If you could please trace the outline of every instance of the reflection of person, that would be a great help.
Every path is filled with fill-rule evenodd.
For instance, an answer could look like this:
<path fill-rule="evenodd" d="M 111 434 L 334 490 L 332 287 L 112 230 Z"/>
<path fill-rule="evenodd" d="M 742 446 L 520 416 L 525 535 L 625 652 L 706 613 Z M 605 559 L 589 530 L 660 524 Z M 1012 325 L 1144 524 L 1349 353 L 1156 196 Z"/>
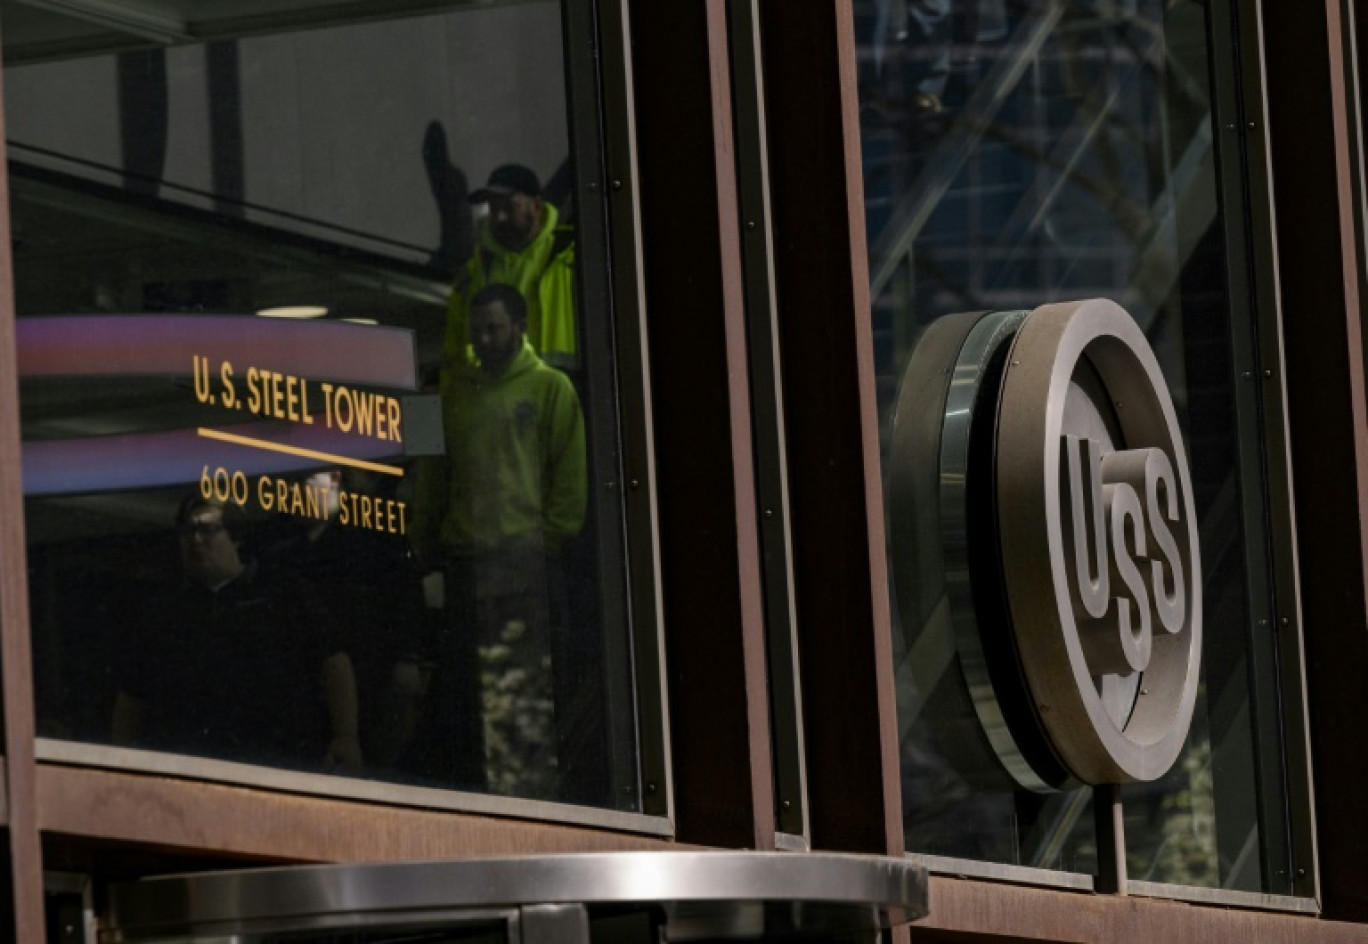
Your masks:
<path fill-rule="evenodd" d="M 925 105 L 921 107 L 938 107 L 945 90 L 945 85 L 950 66 L 950 34 L 951 0 L 908 0 L 905 5 L 900 5 L 901 23 L 895 15 L 895 38 L 907 48 L 910 70 L 910 83 L 915 94 L 928 96 L 935 102 L 934 106 Z"/>
<path fill-rule="evenodd" d="M 429 262 L 444 276 L 450 278 L 458 266 L 469 258 L 473 235 L 472 213 L 467 190 L 467 178 L 463 171 L 451 162 L 445 129 L 439 122 L 433 121 L 426 127 L 422 147 L 423 162 L 436 205 L 440 226 L 440 241 Z"/>
<path fill-rule="evenodd" d="M 494 169 L 486 186 L 470 195 L 471 203 L 488 203 L 489 211 L 476 236 L 474 251 L 458 278 L 451 294 L 444 352 L 448 366 L 460 367 L 469 363 L 473 355 L 470 316 L 473 296 L 487 284 L 504 283 L 515 286 L 526 300 L 528 313 L 525 335 L 534 350 L 546 363 L 566 371 L 579 368 L 574 297 L 575 250 L 571 228 L 561 225 L 558 208 L 544 199 L 536 173 L 521 165 L 509 164 Z"/>
<path fill-rule="evenodd" d="M 952 0 L 881 0 L 873 29 L 874 75 L 865 81 L 869 87 L 864 95 L 866 113 L 876 118 L 876 126 L 900 127 L 913 145 L 924 143 L 942 130 L 944 97 L 951 64 Z"/>
<path fill-rule="evenodd" d="M 410 566 L 402 538 L 362 528 L 341 525 L 337 519 L 344 480 L 342 469 L 332 468 L 312 473 L 302 484 L 311 494 L 319 496 L 320 516 L 305 517 L 281 516 L 260 540 L 262 566 L 275 573 L 286 573 L 302 578 L 316 595 L 338 637 L 338 644 L 351 658 L 358 689 L 361 742 L 368 764 L 384 768 L 394 764 L 411 731 L 417 690 L 396 683 L 393 668 L 400 659 L 412 665 L 423 646 L 420 618 L 423 614 L 417 574 Z"/>
<path fill-rule="evenodd" d="M 350 658 L 333 643 L 329 627 L 303 585 L 243 558 L 240 552 L 246 525 L 239 507 L 195 497 L 183 503 L 175 519 L 184 579 L 177 587 L 153 599 L 121 666 L 112 727 L 113 742 L 255 763 L 296 767 L 329 766 L 360 767 L 355 683 Z"/>
<path fill-rule="evenodd" d="M 470 332 L 478 369 L 451 373 L 443 388 L 446 458 L 420 466 L 412 538 L 420 560 L 445 563 L 451 651 L 438 657 L 447 693 L 438 710 L 454 711 L 452 686 L 479 684 L 485 787 L 496 792 L 549 798 L 558 790 L 550 656 L 553 625 L 564 608 L 561 550 L 584 525 L 587 500 L 585 428 L 578 398 L 567 376 L 543 362 L 525 336 L 528 317 L 524 297 L 512 286 L 492 283 L 471 298 Z M 474 656 L 468 647 L 477 648 L 481 678 L 457 683 L 455 673 Z"/>

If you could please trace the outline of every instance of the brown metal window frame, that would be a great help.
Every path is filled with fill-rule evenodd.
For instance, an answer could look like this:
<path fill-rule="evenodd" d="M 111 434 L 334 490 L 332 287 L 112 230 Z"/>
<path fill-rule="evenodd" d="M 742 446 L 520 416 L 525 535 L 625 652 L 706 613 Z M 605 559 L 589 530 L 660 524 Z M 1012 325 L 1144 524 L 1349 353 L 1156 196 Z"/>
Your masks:
<path fill-rule="evenodd" d="M 658 594 L 632 603 L 663 634 L 636 659 L 668 668 L 668 700 L 657 708 L 674 741 L 654 758 L 658 803 L 674 823 L 677 842 L 764 849 L 776 844 L 761 552 L 746 340 L 742 200 L 737 194 L 726 3 L 672 4 L 627 0 L 604 8 L 622 17 L 627 100 L 605 128 L 611 160 L 603 182 L 615 228 L 629 226 L 642 240 L 616 259 L 615 302 L 652 341 L 639 410 L 649 438 L 626 455 L 626 487 L 645 504 L 648 536 L 658 529 L 661 557 L 646 564 Z M 784 377 L 793 579 L 811 844 L 819 849 L 896 854 L 903 852 L 877 435 L 874 406 L 850 0 L 760 0 L 759 20 L 767 109 L 778 335 Z M 1344 195 L 1353 191 L 1342 54 L 1324 73 L 1306 69 L 1305 50 L 1334 47 L 1346 0 L 1325 0 L 1325 14 L 1266 24 L 1270 151 L 1317 162 L 1320 171 L 1274 181 L 1281 310 L 1306 316 L 1279 325 L 1288 347 L 1286 385 L 1298 515 L 1294 536 L 1301 558 L 1318 811 L 1337 825 L 1319 846 L 1326 918 L 1368 921 L 1368 867 L 1356 846 L 1368 814 L 1357 787 L 1365 775 L 1361 731 L 1334 723 L 1367 715 L 1368 552 L 1355 510 L 1368 514 L 1368 425 L 1361 346 L 1326 364 L 1327 338 L 1360 340 L 1362 242 L 1345 243 Z M 11 291 L 0 291 L 0 661 L 7 761 L 3 780 L 17 940 L 41 940 L 43 851 L 50 867 L 81 871 L 108 860 L 109 844 L 200 864 L 212 858 L 329 861 L 662 846 L 649 836 L 399 807 L 35 761 Z M 912 932 L 916 941 L 1067 939 L 1358 940 L 1361 926 L 1218 907 L 1191 908 L 937 874 L 932 881 L 932 913 Z M 10 285 L 7 194 L 0 189 L 0 280 Z M 803 461 L 805 443 L 821 443 L 825 462 Z M 1322 437 L 1343 461 L 1323 460 Z"/>
<path fill-rule="evenodd" d="M 631 178 L 631 117 L 625 105 L 630 96 L 631 73 L 625 62 L 626 24 L 624 11 L 612 2 L 603 4 L 596 24 L 592 0 L 563 4 L 577 166 L 586 168 L 578 180 L 582 245 L 607 245 L 609 228 L 617 235 L 609 247 L 616 283 L 597 273 L 580 281 L 591 306 L 612 306 L 617 329 L 613 338 L 601 322 L 586 324 L 588 352 L 613 352 L 619 377 L 589 376 L 589 407 L 617 398 L 621 411 L 614 424 L 602 423 L 621 432 L 621 442 L 592 444 L 603 467 L 611 467 L 620 448 L 620 473 L 597 485 L 611 502 L 620 498 L 627 518 L 623 530 L 633 551 L 626 554 L 631 590 L 624 599 L 611 599 L 612 618 L 627 620 L 634 638 L 616 654 L 631 661 L 637 697 L 634 713 L 620 713 L 612 721 L 622 731 L 636 731 L 642 812 L 635 813 L 282 770 L 209 759 L 42 738 L 36 740 L 36 761 L 52 765 L 100 767 L 118 772 L 149 774 L 285 793 L 493 816 L 514 817 L 665 838 L 674 835 L 669 803 L 668 754 L 659 655 L 661 626 L 656 609 L 654 520 L 651 482 L 650 418 L 639 307 L 629 280 L 639 238 L 632 209 L 633 191 L 620 183 Z M 608 187 L 601 178 L 607 173 L 620 185 Z M 424 0 L 419 9 L 427 11 L 436 5 Z"/>
<path fill-rule="evenodd" d="M 1316 175 L 1316 186 L 1340 188 L 1297 209 L 1297 224 L 1289 226 L 1279 198 L 1276 221 L 1270 206 L 1280 178 L 1270 169 L 1269 138 L 1275 138 L 1290 150 L 1302 139 L 1300 130 L 1275 123 L 1266 131 L 1259 116 L 1235 129 L 1243 140 L 1250 174 L 1244 185 L 1249 191 L 1236 195 L 1253 209 L 1245 224 L 1250 242 L 1247 266 L 1257 275 L 1247 294 L 1248 308 L 1258 320 L 1273 362 L 1257 393 L 1265 415 L 1276 418 L 1262 447 L 1268 456 L 1269 500 L 1274 508 L 1293 508 L 1293 468 L 1301 475 L 1301 465 L 1321 465 L 1313 445 L 1316 432 L 1299 434 L 1283 398 L 1297 396 L 1301 388 L 1319 383 L 1314 369 L 1282 371 L 1282 346 L 1306 342 L 1329 327 L 1335 331 L 1339 311 L 1349 313 L 1348 338 L 1351 355 L 1362 348 L 1357 324 L 1362 302 L 1350 291 L 1339 305 L 1327 305 L 1313 330 L 1304 323 L 1288 324 L 1285 290 L 1279 295 L 1278 279 L 1288 280 L 1288 259 L 1315 252 L 1326 266 L 1342 257 L 1337 251 L 1341 235 L 1350 240 L 1348 253 L 1362 251 L 1346 233 L 1354 221 L 1335 226 L 1338 215 L 1324 212 L 1337 201 L 1344 206 L 1362 206 L 1362 189 L 1354 191 L 1346 166 L 1360 160 L 1349 140 L 1350 113 L 1346 110 L 1344 86 L 1363 79 L 1345 68 L 1344 54 L 1333 49 L 1344 40 L 1341 23 L 1349 24 L 1348 6 L 1335 0 L 1325 4 L 1323 21 L 1319 3 L 1309 10 L 1282 10 L 1282 21 L 1274 25 L 1259 22 L 1260 8 L 1255 4 L 1229 4 L 1241 11 L 1239 40 L 1245 51 L 1236 80 L 1239 93 L 1259 108 L 1267 101 L 1269 110 L 1302 108 L 1301 120 L 1325 135 L 1338 134 L 1317 151 L 1318 159 L 1328 163 L 1328 173 Z M 867 404 L 864 418 L 849 412 L 843 430 L 812 420 L 813 411 L 837 409 L 838 399 L 822 384 L 850 368 L 860 354 L 849 350 L 844 331 L 868 331 L 868 298 L 861 297 L 864 272 L 863 215 L 858 192 L 858 131 L 851 122 L 840 136 L 835 130 L 840 110 L 829 102 L 835 86 L 845 86 L 853 99 L 853 73 L 845 74 L 811 47 L 787 65 L 766 46 L 766 82 L 770 91 L 770 153 L 784 155 L 771 169 L 781 326 L 786 318 L 796 326 L 789 331 L 784 364 L 785 377 L 803 377 L 803 384 L 787 386 L 785 409 L 790 421 L 790 442 L 795 441 L 794 427 L 849 437 L 873 411 Z M 798 588 L 799 633 L 805 671 L 803 679 L 809 787 L 812 793 L 814 847 L 891 847 L 902 842 L 889 836 L 882 843 L 874 836 L 875 810 L 882 811 L 885 829 L 898 821 L 896 783 L 882 796 L 862 797 L 864 803 L 849 803 L 866 811 L 857 824 L 864 832 L 864 842 L 837 844 L 822 817 L 834 807 L 820 798 L 826 776 L 844 763 L 830 763 L 833 756 L 849 761 L 851 744 L 819 744 L 823 723 L 818 703 L 828 710 L 837 702 L 826 702 L 819 693 L 830 683 L 832 660 L 813 657 L 826 640 L 813 633 L 804 619 L 816 606 L 831 605 L 823 631 L 841 622 L 861 623 L 867 610 L 863 600 L 839 610 L 834 607 L 840 592 L 825 586 L 820 592 L 810 591 L 836 558 L 844 567 L 854 562 L 853 577 L 864 586 L 874 586 L 871 623 L 886 625 L 886 586 L 879 586 L 883 571 L 881 512 L 877 483 L 878 450 L 867 437 L 863 451 L 853 446 L 841 447 L 833 466 L 847 465 L 843 474 L 795 459 L 788 468 L 793 494 L 795 584 Z M 1308 685 L 1313 689 L 1312 719 L 1326 716 L 1326 709 L 1314 710 L 1314 690 L 1324 668 L 1304 662 L 1301 649 L 1303 622 L 1298 611 L 1298 598 L 1307 596 L 1305 577 L 1299 595 L 1297 557 L 1317 568 L 1339 543 L 1331 541 L 1309 549 L 1308 531 L 1295 515 L 1275 515 L 1267 540 L 1274 556 L 1272 595 L 1279 603 L 1279 657 L 1285 673 L 1276 690 L 1284 715 L 1290 859 L 1303 869 L 1295 878 L 1296 897 L 1234 893 L 1172 886 L 1136 885 L 1134 895 L 1173 898 L 1228 907 L 1306 912 L 1318 910 L 1315 860 L 1317 852 L 1306 707 Z M 850 496 L 856 487 L 853 470 L 862 466 L 869 475 L 863 507 L 869 513 L 863 526 L 875 560 L 873 571 L 865 571 L 866 554 L 855 551 L 855 544 L 844 546 L 845 554 L 832 550 L 835 531 L 821 531 L 823 542 L 810 541 L 809 523 L 818 520 L 819 512 L 804 496 L 815 494 Z M 762 6 L 773 24 L 767 35 L 776 50 L 794 49 L 803 37 L 842 37 L 843 20 L 850 15 L 849 3 L 825 2 L 782 4 L 777 2 Z M 1363 412 L 1354 401 L 1362 398 L 1363 370 L 1361 361 L 1345 365 L 1347 381 L 1331 396 L 1344 398 L 1336 406 L 1354 408 L 1357 426 L 1332 428 L 1340 447 L 1363 450 L 1368 437 L 1362 434 Z M 1341 854 L 1332 866 L 1344 877 L 1338 882 L 1342 890 L 1367 887 L 1361 855 L 1350 867 L 1352 837 L 1364 831 L 1337 831 Z M 1355 555 L 1350 563 L 1337 562 L 1334 580 L 1317 579 L 1317 592 L 1333 598 L 1330 588 L 1336 581 L 1354 588 L 1364 588 L 1364 560 Z M 856 712 L 876 700 L 884 655 L 869 660 L 875 669 L 863 678 L 864 694 L 853 700 Z M 1306 629 L 1306 636 L 1362 632 L 1363 619 L 1355 616 L 1346 625 L 1327 618 Z M 1318 471 L 1327 478 L 1363 481 L 1363 458 Z M 887 756 L 866 747 L 862 760 L 871 772 L 861 790 L 879 780 L 878 770 L 889 773 Z M 1339 514 L 1340 540 L 1363 541 L 1356 524 L 1360 516 Z M 1315 250 L 1299 244 L 1297 235 L 1314 220 L 1324 236 Z M 842 137 L 847 152 L 844 163 L 833 155 L 817 156 L 829 137 Z M 1341 741 L 1338 746 L 1341 764 L 1362 768 L 1362 752 Z M 1330 68 L 1307 80 L 1307 61 L 1320 61 L 1319 50 L 1331 48 Z M 829 314 L 829 325 L 800 320 L 809 303 Z M 1275 79 L 1269 61 L 1291 49 L 1297 52 Z M 1321 698 L 1337 704 L 1346 683 L 1321 686 Z M 837 195 L 856 195 L 845 209 L 853 223 L 847 228 L 841 224 Z M 823 270 L 835 260 L 838 267 L 848 264 L 857 284 L 848 284 L 841 273 Z M 1344 273 L 1363 275 L 1362 255 L 1344 261 Z M 1332 938 L 1349 929 L 1320 922 L 1315 925 Z M 1340 778 L 1341 790 L 1353 790 L 1363 777 Z M 1324 272 L 1333 285 L 1348 284 L 1349 275 Z M 975 883 L 944 881 L 942 887 L 968 891 Z M 1296 497 L 1305 502 L 1315 489 L 1305 489 L 1298 479 Z M 1325 855 L 1326 843 L 1321 837 L 1321 873 L 1332 868 Z M 878 726 L 868 724 L 843 728 L 861 730 L 860 741 Z M 1368 490 L 1360 486 L 1358 500 L 1346 507 L 1363 507 Z M 855 662 L 847 649 L 841 671 L 850 671 Z M 1334 908 L 1327 896 L 1326 916 L 1349 915 Z M 821 510 L 829 524 L 839 513 L 829 506 Z M 1364 707 L 1357 705 L 1345 718 L 1363 717 Z M 796 206 L 798 219 L 786 218 L 785 208 Z M 1291 276 L 1304 286 L 1312 281 L 1298 272 Z M 1303 19 L 1298 29 L 1288 29 L 1287 19 Z M 813 225 L 821 226 L 821 240 L 811 239 Z M 805 490 L 823 475 L 827 479 L 810 493 Z M 1319 748 L 1317 772 L 1320 785 L 1323 748 Z M 881 626 L 865 637 L 877 640 L 883 631 Z M 1368 815 L 1368 807 L 1360 803 L 1357 818 Z M 830 181 L 830 186 L 812 187 L 812 180 Z M 855 507 L 844 510 L 847 519 L 858 516 Z M 1330 431 L 1323 421 L 1307 428 Z M 1293 425 L 1290 444 L 1284 418 Z M 845 105 L 847 119 L 854 114 L 854 105 Z M 985 876 L 1019 881 L 1021 876 Z M 1306 109 L 1308 99 L 1318 102 L 1316 109 Z M 875 709 L 875 713 L 887 719 L 887 709 Z M 934 912 L 928 924 L 941 925 Z M 1356 26 L 1361 37 L 1366 29 L 1361 21 Z M 1294 68 L 1301 68 L 1301 78 L 1293 78 Z M 1008 933 L 1000 922 L 995 933 Z M 784 89 L 776 98 L 772 89 Z M 821 296 L 823 290 L 839 294 Z M 842 74 L 839 84 L 832 76 Z M 810 343 L 811 353 L 802 353 Z"/>
<path fill-rule="evenodd" d="M 1316 820 L 1322 825 L 1314 849 L 1322 914 L 1338 920 L 1368 921 L 1368 862 L 1363 857 L 1361 838 L 1368 833 L 1368 809 L 1361 786 L 1368 773 L 1361 720 L 1368 714 L 1368 631 L 1368 529 L 1368 397 L 1364 347 L 1365 273 L 1361 58 L 1364 51 L 1362 13 L 1341 0 L 1322 0 L 1293 8 L 1269 1 L 1262 4 L 1268 159 L 1276 245 L 1276 283 L 1284 361 L 1282 366 L 1295 519 L 1293 538 L 1299 555 L 1311 767 Z"/>
<path fill-rule="evenodd" d="M 848 2 L 722 0 L 673 5 L 640 0 L 632 4 L 642 219 L 644 308 L 650 341 L 662 556 L 662 602 L 666 639 L 677 837 L 686 842 L 765 849 L 783 847 L 899 855 L 903 853 L 877 439 L 871 371 L 851 22 Z"/>
<path fill-rule="evenodd" d="M 3 735 L 6 848 L 16 939 L 42 939 L 42 862 L 37 821 L 34 752 L 34 723 L 23 498 L 22 493 L 12 258 L 10 248 L 8 177 L 0 181 L 0 710 L 3 714 Z M 0 128 L 5 114 L 0 106 Z"/>
<path fill-rule="evenodd" d="M 659 787 L 643 797 L 644 812 L 634 814 L 313 776 L 90 745 L 36 739 L 27 586 L 7 179 L 0 182 L 0 511 L 0 650 L 5 756 L 0 824 L 6 826 L 18 940 L 41 940 L 43 869 L 90 870 L 97 859 L 136 870 L 149 867 L 148 849 L 179 850 L 161 868 L 240 860 L 336 861 L 493 854 L 664 848 L 675 831 L 670 805 L 669 752 L 663 698 L 655 561 L 653 463 L 644 343 L 634 260 L 639 254 L 635 189 L 628 183 L 635 176 L 626 7 L 608 0 L 594 19 L 587 3 L 574 8 L 574 28 L 584 29 L 585 45 L 568 56 L 582 94 L 571 106 L 594 119 L 577 156 L 595 155 L 601 143 L 608 152 L 599 173 L 582 175 L 583 197 L 602 201 L 591 225 L 614 230 L 611 292 L 619 329 L 615 342 L 620 368 L 623 479 L 604 486 L 625 493 L 629 552 L 633 677 L 638 681 L 637 728 L 642 783 Z M 109 854 L 109 843 L 125 852 Z"/>

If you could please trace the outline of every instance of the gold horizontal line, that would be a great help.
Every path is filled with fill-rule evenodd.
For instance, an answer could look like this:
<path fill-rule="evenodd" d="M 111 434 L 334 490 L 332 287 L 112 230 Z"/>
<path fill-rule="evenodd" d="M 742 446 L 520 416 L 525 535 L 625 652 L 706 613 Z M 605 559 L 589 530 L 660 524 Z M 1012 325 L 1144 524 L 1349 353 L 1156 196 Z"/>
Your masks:
<path fill-rule="evenodd" d="M 244 446 L 302 457 L 316 459 L 329 463 L 348 466 L 354 468 L 378 472 L 402 477 L 405 471 L 400 467 L 376 463 L 309 449 L 285 445 L 207 428 L 198 428 L 198 434 L 203 437 Z"/>

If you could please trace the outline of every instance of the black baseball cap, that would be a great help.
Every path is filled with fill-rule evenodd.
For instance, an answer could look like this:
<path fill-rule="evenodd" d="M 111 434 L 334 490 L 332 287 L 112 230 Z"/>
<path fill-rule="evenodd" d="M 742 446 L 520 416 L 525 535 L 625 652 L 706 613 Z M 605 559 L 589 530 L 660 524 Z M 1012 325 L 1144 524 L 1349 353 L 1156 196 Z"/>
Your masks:
<path fill-rule="evenodd" d="M 516 193 L 534 197 L 541 197 L 541 189 L 539 181 L 535 173 L 525 166 L 517 164 L 505 164 L 495 169 L 491 174 L 486 186 L 469 194 L 469 201 L 475 204 L 488 202 L 493 196 L 508 196 Z"/>

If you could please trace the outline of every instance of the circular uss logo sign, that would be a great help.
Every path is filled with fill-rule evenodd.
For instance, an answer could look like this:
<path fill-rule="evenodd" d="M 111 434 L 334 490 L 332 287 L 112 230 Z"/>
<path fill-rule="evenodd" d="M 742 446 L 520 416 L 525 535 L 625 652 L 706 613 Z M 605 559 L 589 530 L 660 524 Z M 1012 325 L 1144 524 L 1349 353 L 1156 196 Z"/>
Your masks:
<path fill-rule="evenodd" d="M 964 775 L 988 784 L 1005 774 L 1017 786 L 1046 791 L 1079 781 L 1092 784 L 1152 780 L 1169 770 L 1183 747 L 1196 699 L 1201 651 L 1201 580 L 1197 530 L 1186 453 L 1166 384 L 1144 335 L 1126 312 L 1107 300 L 1046 305 L 1031 312 L 978 312 L 939 319 L 920 339 L 907 369 L 891 426 L 888 498 L 894 579 L 916 711 L 944 732 L 955 732 L 972 716 L 983 737 L 946 736 L 942 748 Z M 944 684 L 957 665 L 960 685 Z"/>
<path fill-rule="evenodd" d="M 1168 389 L 1144 335 L 1127 312 L 1107 300 L 1093 300 L 1039 307 L 1024 320 L 1012 343 L 1002 381 L 996 459 L 999 528 L 1006 592 L 1021 666 L 1041 723 L 1065 766 L 1086 784 L 1148 781 L 1163 775 L 1177 759 L 1185 741 L 1198 689 L 1201 643 L 1201 576 L 1197 526 L 1185 448 Z"/>

